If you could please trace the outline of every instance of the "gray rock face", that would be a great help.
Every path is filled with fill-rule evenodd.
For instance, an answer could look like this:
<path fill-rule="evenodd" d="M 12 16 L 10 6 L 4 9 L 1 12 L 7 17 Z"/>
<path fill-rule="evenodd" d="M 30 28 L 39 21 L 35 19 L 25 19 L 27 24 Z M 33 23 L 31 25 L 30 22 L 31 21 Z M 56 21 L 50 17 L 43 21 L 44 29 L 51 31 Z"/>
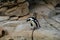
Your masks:
<path fill-rule="evenodd" d="M 15 33 L 5 37 L 4 39 L 7 40 L 11 39 L 16 40 L 31 40 L 31 32 L 33 31 L 22 31 Z M 16 35 L 17 34 L 19 35 Z"/>
<path fill-rule="evenodd" d="M 17 7 L 17 6 L 13 8 L 6 11 L 5 14 L 5 15 L 12 16 L 10 15 L 22 16 L 27 15 L 29 12 L 28 6 L 29 6 L 28 2 L 26 2 L 24 3 L 19 5 L 19 7 Z M 11 11 L 12 11 L 12 12 L 11 13 Z"/>
<path fill-rule="evenodd" d="M 6 20 L 10 18 L 7 16 L 0 16 L 0 21 Z"/>
<path fill-rule="evenodd" d="M 59 23 L 52 19 L 46 19 L 46 20 L 50 26 L 51 26 L 55 29 L 59 31 L 60 31 L 60 23 Z"/>
<path fill-rule="evenodd" d="M 58 22 L 60 22 L 60 15 L 59 15 L 52 17 L 52 18 Z"/>
<path fill-rule="evenodd" d="M 6 15 L 7 16 L 13 16 L 11 15 L 22 16 L 27 15 L 29 12 L 29 8 L 28 10 L 29 3 L 27 1 L 23 0 L 17 0 L 17 3 L 11 2 L 13 3 L 9 2 L 3 3 L 1 7 L 0 8 L 0 12 L 2 16 Z M 17 6 L 17 4 L 18 4 L 18 5 Z"/>
<path fill-rule="evenodd" d="M 2 38 L 0 38 L 0 40 L 32 40 L 33 39 L 33 40 L 60 40 L 60 23 L 59 23 L 59 18 L 58 17 L 60 17 L 60 16 L 54 16 L 55 15 L 55 12 L 51 11 L 54 10 L 54 7 L 53 6 L 49 4 L 49 6 L 48 5 L 38 5 L 38 6 L 36 6 L 36 8 L 33 9 L 32 14 L 33 12 L 39 13 L 37 14 L 38 20 L 41 26 L 42 27 L 36 30 L 34 30 L 34 32 L 33 32 L 33 30 L 31 30 L 30 26 L 31 27 L 30 24 L 26 22 L 26 20 L 30 15 L 27 16 L 24 16 L 25 17 L 19 18 L 19 20 L 15 20 L 15 18 L 13 18 L 11 20 L 8 20 L 8 21 L 2 21 L 2 22 L 0 22 L 0 26 L 2 26 L 5 30 L 7 30 L 9 34 L 7 35 L 2 37 Z M 13 14 L 10 15 L 13 15 L 16 12 L 17 13 L 17 16 L 20 16 L 18 15 L 18 10 L 20 11 L 19 9 L 20 9 L 20 7 L 22 8 L 21 5 L 19 5 L 20 6 L 19 9 L 16 10 L 15 12 L 15 7 L 14 10 L 13 9 L 10 9 L 14 11 Z M 1 20 L 5 20 L 8 19 L 8 17 L 5 18 L 5 17 L 0 17 Z M 0 35 L 1 35 L 1 30 L 2 30 L 2 28 L 0 29 Z M 9 13 L 10 10 L 7 13 Z M 42 16 L 42 15 L 45 15 L 45 16 Z M 54 17 L 52 17 L 53 15 Z M 34 33 L 32 34 L 32 32 Z M 51 17 L 51 18 L 48 18 Z M 52 8 L 50 9 L 50 8 Z M 51 9 L 53 9 L 51 10 Z M 11 20 L 13 20 L 11 21 Z M 22 6 L 23 6 L 23 5 Z M 24 5 L 25 6 L 25 5 Z M 47 6 L 48 6 L 48 7 Z M 25 8 L 25 7 L 24 7 Z M 17 11 L 17 12 L 16 11 Z M 9 14 L 8 14 L 9 15 Z M 16 15 L 16 14 L 15 14 Z M 47 17 L 46 16 L 47 16 Z M 58 22 L 57 22 L 58 21 Z"/>
<path fill-rule="evenodd" d="M 60 35 L 60 34 L 57 33 L 60 33 L 55 31 L 49 30 L 38 30 L 34 31 L 34 36 L 33 34 L 34 40 L 60 40 L 60 37 L 59 39 Z"/>
<path fill-rule="evenodd" d="M 18 3 L 26 1 L 24 0 L 17 0 Z"/>
<path fill-rule="evenodd" d="M 38 5 L 32 10 L 33 14 L 35 12 L 39 14 L 40 15 L 44 15 L 48 17 L 51 17 L 55 15 L 56 13 L 54 7 L 50 4 L 46 4 L 48 5 L 45 4 L 43 5 L 39 5 L 38 7 Z"/>
<path fill-rule="evenodd" d="M 5 29 L 8 30 L 9 33 L 9 35 L 3 37 L 3 38 L 0 39 L 3 40 L 5 39 L 5 40 L 14 39 L 14 40 L 31 40 L 32 39 L 32 30 L 30 29 L 30 24 L 26 22 L 25 22 L 25 20 L 22 20 L 22 21 L 8 21 L 8 22 L 4 23 L 4 25 L 2 25 Z M 42 18 L 42 19 L 38 19 L 39 22 L 41 26 L 41 28 L 38 29 L 38 30 L 36 30 L 33 32 L 33 38 L 34 40 L 60 40 L 60 31 L 57 30 L 51 26 L 49 23 L 52 23 L 52 25 L 56 25 L 55 27 L 57 27 L 58 28 L 58 24 L 57 25 L 55 23 L 58 23 L 51 19 L 48 19 L 46 18 L 46 20 Z M 49 22 L 48 24 L 47 22 Z M 16 25 L 14 26 L 14 25 Z M 46 21 L 47 20 L 47 21 Z"/>

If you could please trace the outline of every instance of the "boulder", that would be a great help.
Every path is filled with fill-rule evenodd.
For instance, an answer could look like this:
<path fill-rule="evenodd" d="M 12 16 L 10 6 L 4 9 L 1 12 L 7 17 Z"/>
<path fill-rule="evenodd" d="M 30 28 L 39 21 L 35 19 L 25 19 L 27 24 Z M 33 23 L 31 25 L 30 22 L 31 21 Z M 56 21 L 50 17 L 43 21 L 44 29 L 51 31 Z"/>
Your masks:
<path fill-rule="evenodd" d="M 17 0 L 18 3 L 26 1 L 24 0 Z"/>
<path fill-rule="evenodd" d="M 60 23 L 60 15 L 58 15 L 51 18 L 53 18 L 53 19 Z"/>
<path fill-rule="evenodd" d="M 34 13 L 35 12 L 39 14 L 37 15 L 42 15 L 47 17 L 51 17 L 55 15 L 56 15 L 55 8 L 50 4 L 49 4 L 45 5 L 47 4 L 41 5 L 40 4 L 36 6 L 32 11 Z"/>
<path fill-rule="evenodd" d="M 26 3 L 20 4 L 17 6 L 6 11 L 5 14 L 5 15 L 12 16 L 10 15 L 22 16 L 27 15 L 29 12 L 28 5 L 29 7 L 28 2 L 24 2 Z"/>
<path fill-rule="evenodd" d="M 31 40 L 31 35 L 32 31 L 22 31 L 15 33 L 15 32 L 12 34 L 6 36 L 0 39 L 1 40 Z"/>
<path fill-rule="evenodd" d="M 60 36 L 59 32 L 50 30 L 44 30 L 38 29 L 40 30 L 35 30 L 33 36 L 33 40 L 60 40 Z"/>
<path fill-rule="evenodd" d="M 0 22 L 5 20 L 9 19 L 9 16 L 0 16 Z"/>
<path fill-rule="evenodd" d="M 0 38 L 4 37 L 4 36 L 8 35 L 7 29 L 6 31 L 3 27 L 0 27 Z"/>

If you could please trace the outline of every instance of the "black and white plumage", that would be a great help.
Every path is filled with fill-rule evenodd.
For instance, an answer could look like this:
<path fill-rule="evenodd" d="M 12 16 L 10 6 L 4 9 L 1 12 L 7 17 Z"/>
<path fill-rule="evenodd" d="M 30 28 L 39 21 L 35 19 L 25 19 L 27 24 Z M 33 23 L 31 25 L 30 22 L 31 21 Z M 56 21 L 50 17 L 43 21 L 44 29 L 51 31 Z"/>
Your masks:
<path fill-rule="evenodd" d="M 35 30 L 36 29 L 37 29 L 41 27 L 37 19 L 33 17 L 30 17 L 27 19 L 27 23 L 28 21 L 31 25 L 31 28 Z"/>

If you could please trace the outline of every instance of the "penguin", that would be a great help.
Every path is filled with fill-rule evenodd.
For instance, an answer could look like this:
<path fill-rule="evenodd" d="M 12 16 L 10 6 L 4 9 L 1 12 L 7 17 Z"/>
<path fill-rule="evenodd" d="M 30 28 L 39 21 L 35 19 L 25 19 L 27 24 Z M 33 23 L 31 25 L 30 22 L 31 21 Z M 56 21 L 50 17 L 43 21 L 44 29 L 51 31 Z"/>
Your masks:
<path fill-rule="evenodd" d="M 34 29 L 39 29 L 41 27 L 38 21 L 35 17 L 29 17 L 28 19 L 27 17 L 27 22 L 29 22 L 31 26 L 31 29 L 36 30 Z"/>

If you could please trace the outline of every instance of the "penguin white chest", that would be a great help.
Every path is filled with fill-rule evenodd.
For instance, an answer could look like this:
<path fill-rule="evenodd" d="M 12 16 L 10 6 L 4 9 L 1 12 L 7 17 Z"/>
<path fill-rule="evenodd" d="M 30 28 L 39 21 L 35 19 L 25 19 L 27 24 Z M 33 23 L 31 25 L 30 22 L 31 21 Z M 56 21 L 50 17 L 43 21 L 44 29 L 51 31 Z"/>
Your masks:
<path fill-rule="evenodd" d="M 30 21 L 31 27 L 32 28 L 36 27 L 36 23 L 35 25 L 34 21 Z"/>

